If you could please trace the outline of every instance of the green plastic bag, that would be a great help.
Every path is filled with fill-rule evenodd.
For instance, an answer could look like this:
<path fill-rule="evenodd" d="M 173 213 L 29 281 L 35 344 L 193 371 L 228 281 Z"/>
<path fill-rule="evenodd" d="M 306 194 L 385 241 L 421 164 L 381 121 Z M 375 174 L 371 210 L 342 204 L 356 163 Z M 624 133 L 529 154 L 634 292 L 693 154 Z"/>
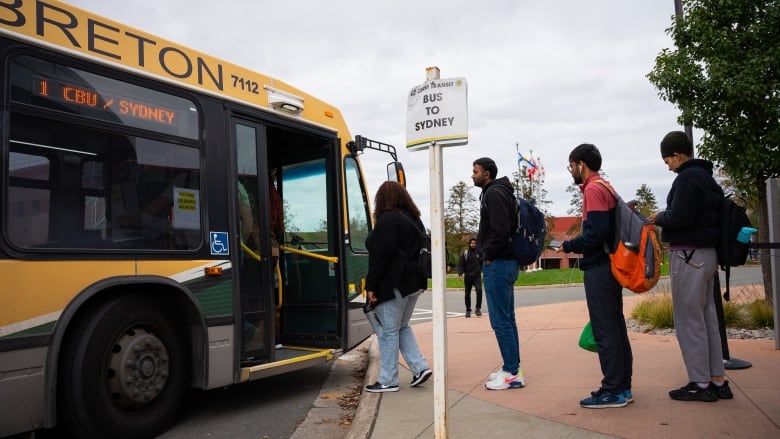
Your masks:
<path fill-rule="evenodd" d="M 580 336 L 579 342 L 579 346 L 585 350 L 593 352 L 597 352 L 597 345 L 594 338 L 590 320 L 584 327 Z"/>

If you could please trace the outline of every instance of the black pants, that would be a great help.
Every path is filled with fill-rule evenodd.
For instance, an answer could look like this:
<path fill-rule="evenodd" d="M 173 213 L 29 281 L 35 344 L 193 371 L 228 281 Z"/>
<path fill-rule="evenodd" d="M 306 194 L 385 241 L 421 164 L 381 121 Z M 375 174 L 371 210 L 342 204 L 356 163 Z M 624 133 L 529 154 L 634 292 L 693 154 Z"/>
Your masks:
<path fill-rule="evenodd" d="M 465 306 L 467 311 L 471 311 L 471 290 L 473 285 L 476 290 L 476 309 L 481 309 L 482 305 L 482 301 L 483 295 L 481 274 L 473 275 L 469 275 L 464 275 L 465 297 Z"/>
<path fill-rule="evenodd" d="M 622 288 L 613 277 L 609 262 L 586 270 L 584 274 L 584 283 L 587 305 L 594 336 L 598 349 L 598 353 L 602 374 L 601 389 L 611 393 L 618 393 L 631 389 L 633 359 L 623 311 Z"/>

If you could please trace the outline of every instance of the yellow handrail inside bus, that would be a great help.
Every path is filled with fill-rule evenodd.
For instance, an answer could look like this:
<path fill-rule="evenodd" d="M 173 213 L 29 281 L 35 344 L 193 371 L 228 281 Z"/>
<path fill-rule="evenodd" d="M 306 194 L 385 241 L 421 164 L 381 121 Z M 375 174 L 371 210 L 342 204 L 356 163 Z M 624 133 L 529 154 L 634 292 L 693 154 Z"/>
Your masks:
<path fill-rule="evenodd" d="M 256 253 L 250 248 L 242 241 L 240 244 L 241 244 L 241 248 L 251 257 L 259 262 L 262 260 L 261 256 Z"/>
<path fill-rule="evenodd" d="M 283 296 L 281 271 L 278 261 L 276 262 L 275 269 L 277 276 L 278 299 L 276 307 L 277 309 L 281 309 L 282 305 Z M 250 256 L 258 261 L 261 261 L 261 257 L 243 242 L 241 242 L 241 248 Z"/>
<path fill-rule="evenodd" d="M 334 263 L 338 263 L 338 257 L 332 256 L 325 256 L 285 246 L 280 246 L 280 249 L 286 251 L 304 256 L 322 260 Z M 281 270 L 278 261 L 275 267 L 277 276 L 278 298 L 276 309 L 281 309 L 283 297 L 282 282 Z M 262 260 L 261 256 L 255 252 L 243 242 L 241 242 L 241 248 L 250 256 L 258 261 Z"/>
<path fill-rule="evenodd" d="M 280 246 L 280 249 L 286 251 L 304 256 L 322 260 L 329 262 L 338 263 L 338 257 L 332 256 L 325 256 L 297 249 L 290 247 L 284 246 Z"/>
<path fill-rule="evenodd" d="M 277 260 L 275 267 L 277 277 L 278 289 L 278 299 L 276 308 L 279 310 L 282 308 L 283 301 L 282 286 L 283 282 L 282 281 L 282 277 L 280 267 L 280 265 Z"/>

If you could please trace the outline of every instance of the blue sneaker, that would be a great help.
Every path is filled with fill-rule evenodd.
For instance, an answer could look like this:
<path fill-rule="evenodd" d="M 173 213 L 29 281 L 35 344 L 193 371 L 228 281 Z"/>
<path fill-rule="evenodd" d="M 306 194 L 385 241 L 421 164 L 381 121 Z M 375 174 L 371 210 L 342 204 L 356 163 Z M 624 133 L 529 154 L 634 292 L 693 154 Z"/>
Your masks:
<path fill-rule="evenodd" d="M 627 403 L 632 403 L 634 402 L 634 398 L 632 393 L 631 390 L 627 390 L 621 393 Z M 599 395 L 602 391 L 601 387 L 599 390 L 593 391 L 591 392 L 591 396 L 595 397 Z"/>
<path fill-rule="evenodd" d="M 580 401 L 580 405 L 585 408 L 615 408 L 624 407 L 628 404 L 622 393 L 618 394 L 609 393 L 600 389 L 589 397 Z"/>

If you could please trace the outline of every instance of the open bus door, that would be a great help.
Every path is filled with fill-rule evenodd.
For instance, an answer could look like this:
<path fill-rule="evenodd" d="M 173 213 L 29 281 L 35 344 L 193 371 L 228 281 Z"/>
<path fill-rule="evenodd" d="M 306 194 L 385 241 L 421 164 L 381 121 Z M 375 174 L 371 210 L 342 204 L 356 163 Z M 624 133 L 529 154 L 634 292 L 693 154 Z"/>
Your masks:
<path fill-rule="evenodd" d="M 235 119 L 237 181 L 237 217 L 241 252 L 234 256 L 241 313 L 236 332 L 241 342 L 242 381 L 300 368 L 331 359 L 336 351 L 351 349 L 371 334 L 371 329 L 362 311 L 364 300 L 364 282 L 368 267 L 368 254 L 364 241 L 372 229 L 368 195 L 357 159 L 353 141 L 348 144 L 351 155 L 343 155 L 339 139 L 331 135 Z M 404 168 L 395 160 L 388 166 L 388 179 L 405 183 Z M 358 137 L 369 148 L 388 152 L 395 158 L 394 147 Z"/>
<path fill-rule="evenodd" d="M 340 260 L 342 253 L 340 227 L 332 226 L 342 221 L 338 172 L 340 156 L 337 139 L 332 136 L 241 119 L 234 119 L 234 128 L 237 177 L 235 203 L 239 250 L 234 256 L 239 312 L 236 334 L 240 341 L 241 381 L 272 375 L 331 360 L 335 351 L 347 347 L 344 314 L 347 300 Z"/>

